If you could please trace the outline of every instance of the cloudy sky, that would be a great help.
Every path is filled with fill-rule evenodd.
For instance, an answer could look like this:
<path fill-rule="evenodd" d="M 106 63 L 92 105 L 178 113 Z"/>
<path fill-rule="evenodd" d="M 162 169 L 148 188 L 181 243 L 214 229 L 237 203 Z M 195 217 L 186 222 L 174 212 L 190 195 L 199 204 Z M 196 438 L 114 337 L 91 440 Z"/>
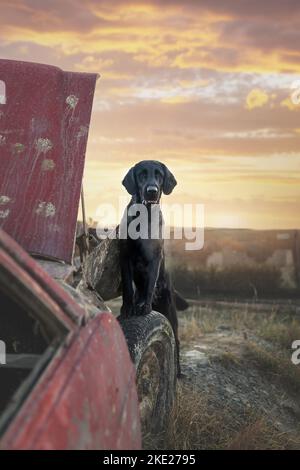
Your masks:
<path fill-rule="evenodd" d="M 300 83 L 300 0 L 124 0 L 42 0 L 0 0 L 0 57 L 53 64 L 67 70 L 97 72 L 102 75 L 97 84 L 88 148 L 85 175 L 85 189 L 88 214 L 93 217 L 99 203 L 116 202 L 118 197 L 126 194 L 120 183 L 127 169 L 141 159 L 162 160 L 176 175 L 179 184 L 167 201 L 205 204 L 205 223 L 210 226 L 264 228 L 299 228 L 300 174 L 300 107 L 298 103 Z"/>

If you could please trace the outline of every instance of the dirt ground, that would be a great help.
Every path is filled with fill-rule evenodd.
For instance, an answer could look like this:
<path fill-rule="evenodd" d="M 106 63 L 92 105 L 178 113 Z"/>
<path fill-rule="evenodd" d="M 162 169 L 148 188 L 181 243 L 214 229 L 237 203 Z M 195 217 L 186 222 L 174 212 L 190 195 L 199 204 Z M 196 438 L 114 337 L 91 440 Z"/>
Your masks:
<path fill-rule="evenodd" d="M 235 302 L 191 301 L 189 309 L 179 314 L 182 371 L 184 375 L 178 385 L 177 398 L 168 428 L 159 436 L 144 436 L 144 448 L 152 449 L 300 449 L 300 367 L 291 362 L 293 340 L 300 339 L 300 303 L 278 302 L 258 303 Z M 116 301 L 111 306 L 113 310 L 119 305 Z"/>

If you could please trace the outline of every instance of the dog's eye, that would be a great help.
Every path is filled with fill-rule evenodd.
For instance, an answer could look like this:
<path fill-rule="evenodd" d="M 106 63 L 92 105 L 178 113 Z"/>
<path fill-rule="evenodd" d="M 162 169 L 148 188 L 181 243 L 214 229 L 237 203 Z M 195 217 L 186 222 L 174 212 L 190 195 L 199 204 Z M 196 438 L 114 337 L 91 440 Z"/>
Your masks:
<path fill-rule="evenodd" d="M 161 173 L 157 170 L 155 172 L 155 176 L 158 181 L 162 181 L 163 177 Z"/>
<path fill-rule="evenodd" d="M 143 171 L 138 175 L 140 176 L 138 176 L 140 181 L 144 181 L 147 177 L 147 173 L 145 170 Z"/>

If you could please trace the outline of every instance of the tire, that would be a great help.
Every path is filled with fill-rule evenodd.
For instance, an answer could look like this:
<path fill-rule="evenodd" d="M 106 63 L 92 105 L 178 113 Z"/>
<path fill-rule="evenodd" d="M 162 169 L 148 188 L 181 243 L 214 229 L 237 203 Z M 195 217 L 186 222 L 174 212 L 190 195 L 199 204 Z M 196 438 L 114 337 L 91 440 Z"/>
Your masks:
<path fill-rule="evenodd" d="M 124 333 L 132 360 L 136 368 L 136 379 L 140 410 L 140 414 L 143 434 L 160 432 L 165 428 L 175 398 L 177 377 L 175 340 L 171 325 L 167 319 L 160 313 L 153 311 L 145 316 L 138 316 L 127 318 L 119 317 L 119 321 Z"/>

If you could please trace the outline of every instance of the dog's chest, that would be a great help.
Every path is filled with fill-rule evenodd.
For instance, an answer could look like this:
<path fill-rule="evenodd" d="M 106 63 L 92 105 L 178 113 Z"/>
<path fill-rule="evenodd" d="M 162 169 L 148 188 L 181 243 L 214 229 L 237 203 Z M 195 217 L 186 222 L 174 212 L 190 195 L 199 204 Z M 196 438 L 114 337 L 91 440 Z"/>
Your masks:
<path fill-rule="evenodd" d="M 143 267 L 147 264 L 161 256 L 163 249 L 163 240 L 150 240 L 138 239 L 136 240 L 131 240 L 132 243 L 129 243 L 132 245 L 130 251 L 132 255 L 133 260 L 136 267 Z"/>

